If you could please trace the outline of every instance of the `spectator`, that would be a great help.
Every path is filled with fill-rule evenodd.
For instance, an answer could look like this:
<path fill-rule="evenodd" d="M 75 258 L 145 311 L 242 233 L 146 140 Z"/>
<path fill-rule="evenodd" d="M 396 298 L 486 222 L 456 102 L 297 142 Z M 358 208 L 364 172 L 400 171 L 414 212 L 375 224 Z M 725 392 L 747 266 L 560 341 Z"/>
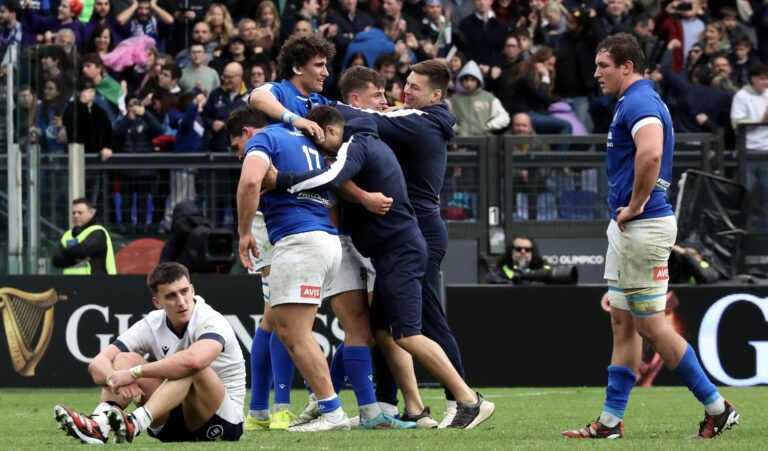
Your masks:
<path fill-rule="evenodd" d="M 27 150 L 29 143 L 29 135 L 30 129 L 34 126 L 35 122 L 36 110 L 38 106 L 37 94 L 33 88 L 27 85 L 23 85 L 19 87 L 13 115 L 15 125 L 14 130 L 16 140 L 24 152 Z"/>
<path fill-rule="evenodd" d="M 749 84 L 740 89 L 734 97 L 732 103 L 730 116 L 734 130 L 740 122 L 768 122 L 768 65 L 761 63 L 757 63 L 750 68 L 748 73 L 749 79 Z M 747 149 L 752 150 L 768 151 L 768 127 L 750 129 L 746 135 L 746 143 Z"/>
<path fill-rule="evenodd" d="M 60 46 L 44 46 L 37 51 L 40 59 L 40 66 L 44 77 L 55 78 L 62 77 L 66 78 L 73 77 L 74 68 L 72 55 L 68 55 Z"/>
<path fill-rule="evenodd" d="M 85 48 L 86 53 L 91 54 L 95 54 L 100 57 L 114 50 L 116 44 L 114 35 L 112 30 L 108 25 L 102 24 L 97 24 L 94 29 Z"/>
<path fill-rule="evenodd" d="M 482 136 L 490 132 L 497 132 L 506 128 L 510 122 L 509 115 L 495 96 L 484 89 L 483 77 L 477 64 L 473 61 L 469 61 L 462 69 L 457 77 L 462 89 L 450 99 L 450 106 L 457 119 L 456 132 L 457 136 Z"/>
<path fill-rule="evenodd" d="M 729 93 L 734 94 L 739 90 L 739 86 L 736 85 L 733 79 L 733 72 L 728 56 L 720 54 L 715 56 L 712 62 L 712 67 L 714 76 L 711 83 L 711 86 L 718 88 Z"/>
<path fill-rule="evenodd" d="M 91 78 L 83 77 L 78 80 L 77 91 L 77 98 L 67 103 L 63 115 L 63 123 L 68 141 L 84 144 L 85 154 L 99 154 L 102 160 L 106 160 L 112 157 L 112 127 L 111 122 L 107 114 L 99 105 L 94 102 L 97 92 L 96 85 Z"/>
<path fill-rule="evenodd" d="M 749 84 L 748 70 L 755 64 L 759 62 L 756 54 L 753 50 L 752 44 L 747 38 L 741 38 L 733 43 L 733 53 L 729 56 L 733 70 L 733 78 L 735 83 L 740 87 L 742 87 Z"/>
<path fill-rule="evenodd" d="M 174 23 L 174 19 L 172 15 L 158 5 L 157 0 L 133 0 L 133 3 L 126 9 L 117 15 L 116 20 L 117 24 L 122 27 L 126 27 L 128 36 L 134 36 L 146 35 L 151 37 L 155 40 L 157 49 L 161 52 L 165 52 L 166 41 L 171 35 Z"/>
<path fill-rule="evenodd" d="M 508 30 L 513 30 L 525 24 L 525 17 L 529 14 L 530 10 L 528 3 L 518 0 L 498 0 L 493 2 L 493 10 L 496 17 Z"/>
<path fill-rule="evenodd" d="M 3 65 L 11 63 L 15 66 L 18 60 L 17 56 L 19 50 L 19 46 L 22 42 L 23 36 L 23 28 L 19 19 L 23 10 L 18 0 L 5 0 L 0 7 L 0 60 Z"/>
<path fill-rule="evenodd" d="M 490 268 L 487 278 L 488 283 L 507 283 L 516 285 L 520 284 L 524 285 L 532 283 L 523 278 L 525 274 L 537 270 L 551 270 L 552 268 L 546 264 L 540 254 L 538 247 L 532 238 L 524 236 L 518 236 L 513 239 L 511 244 L 507 247 L 504 253 L 498 260 L 494 268 Z"/>
<path fill-rule="evenodd" d="M 157 86 L 161 89 L 171 93 L 172 94 L 177 95 L 181 93 L 181 88 L 178 84 L 182 75 L 182 70 L 175 64 L 169 63 L 163 65 L 159 74 Z"/>
<path fill-rule="evenodd" d="M 63 128 L 62 115 L 65 102 L 67 98 L 64 80 L 60 77 L 45 79 L 43 94 L 40 104 L 36 110 L 35 127 L 29 132 L 32 136 L 32 142 L 41 145 L 42 151 L 48 153 L 63 153 L 66 149 L 66 136 Z"/>
<path fill-rule="evenodd" d="M 210 11 L 211 0 L 177 0 L 173 14 L 174 20 L 173 38 L 168 44 L 168 51 L 175 54 L 189 47 L 192 41 L 201 39 L 193 37 L 193 31 L 194 25 L 203 21 L 206 11 Z"/>
<path fill-rule="evenodd" d="M 544 38 L 544 44 L 557 50 L 561 38 L 566 29 L 567 20 L 564 8 L 558 0 L 547 2 L 542 11 L 542 15 L 545 21 L 541 28 Z"/>
<path fill-rule="evenodd" d="M 229 11 L 225 5 L 220 3 L 212 3 L 205 16 L 204 22 L 209 25 L 212 36 L 212 40 L 219 46 L 224 46 L 228 44 L 230 38 L 236 35 L 233 21 Z"/>
<path fill-rule="evenodd" d="M 492 0 L 473 0 L 474 13 L 460 22 L 459 27 L 462 36 L 463 44 L 462 49 L 467 58 L 477 62 L 484 76 L 489 72 L 491 66 L 499 63 L 499 57 L 502 53 L 506 35 L 506 28 L 494 16 L 491 6 Z"/>
<path fill-rule="evenodd" d="M 378 57 L 374 63 L 374 69 L 378 72 L 387 80 L 391 80 L 397 77 L 397 65 L 398 61 L 396 56 L 392 54 L 383 54 Z"/>
<path fill-rule="evenodd" d="M 515 199 L 515 210 L 512 217 L 516 220 L 550 220 L 556 218 L 556 207 L 553 193 L 549 192 L 547 188 L 547 178 L 553 170 L 544 168 L 529 168 L 516 170 L 512 176 L 512 183 Z M 512 116 L 512 134 L 516 136 L 532 136 L 536 134 L 529 113 L 521 112 Z M 513 152 L 523 155 L 531 150 L 531 142 L 522 142 L 513 145 Z"/>
<path fill-rule="evenodd" d="M 105 73 L 105 67 L 100 57 L 95 54 L 90 54 L 85 56 L 81 60 L 82 67 L 81 74 L 86 77 L 89 78 L 95 83 L 97 95 L 95 100 L 96 104 L 100 106 L 109 117 L 111 124 L 115 122 L 120 112 L 120 104 L 125 93 L 119 83 L 110 76 Z"/>
<path fill-rule="evenodd" d="M 421 26 L 419 22 L 403 11 L 404 0 L 382 0 L 381 5 L 381 11 L 383 15 L 392 19 L 397 27 L 399 34 L 392 40 L 396 40 L 405 34 L 409 33 L 413 35 L 418 39 L 421 39 Z"/>
<path fill-rule="evenodd" d="M 365 31 L 374 25 L 374 18 L 369 14 L 358 9 L 358 0 L 339 0 L 340 9 L 332 11 L 329 19 L 329 23 L 335 24 L 339 30 L 333 40 L 337 50 L 337 57 L 343 57 L 346 53 L 347 48 L 358 33 Z M 337 67 L 341 66 L 341 61 L 338 61 Z"/>
<path fill-rule="evenodd" d="M 219 44 L 213 37 L 210 26 L 207 22 L 199 22 L 192 28 L 192 35 L 193 39 L 190 43 L 199 43 L 205 45 L 206 57 L 202 64 L 209 65 L 213 58 L 213 52 L 219 48 Z M 188 68 L 191 64 L 189 56 L 189 49 L 185 48 L 177 54 L 175 60 L 177 65 L 182 69 Z"/>
<path fill-rule="evenodd" d="M 281 32 L 281 22 L 277 7 L 271 0 L 264 0 L 258 5 L 256 15 L 259 20 L 260 27 L 256 29 L 256 35 L 255 54 L 262 54 L 266 55 L 271 59 L 275 59 L 276 55 L 276 50 L 278 49 L 277 40 Z"/>
<path fill-rule="evenodd" d="M 732 95 L 724 91 L 709 86 L 712 79 L 712 73 L 709 65 L 700 65 L 694 70 L 690 82 L 686 75 L 673 72 L 671 64 L 673 51 L 681 45 L 678 40 L 674 40 L 668 44 L 668 50 L 662 61 L 662 72 L 664 84 L 677 101 L 675 129 L 682 132 L 695 133 L 713 133 L 719 128 L 727 124 L 727 107 L 731 102 Z"/>
<path fill-rule="evenodd" d="M 706 61 L 710 62 L 713 56 L 720 53 L 729 53 L 731 49 L 731 44 L 730 44 L 725 26 L 722 21 L 714 21 L 707 24 L 704 31 L 699 36 L 699 40 L 705 44 L 704 53 L 707 57 Z"/>
<path fill-rule="evenodd" d="M 657 36 L 654 35 L 655 23 L 651 17 L 643 14 L 634 16 L 632 34 L 637 39 L 646 59 L 648 68 L 652 68 L 659 63 L 664 50 L 661 46 L 662 44 Z"/>
<path fill-rule="evenodd" d="M 592 117 L 589 110 L 590 100 L 594 92 L 595 48 L 607 36 L 595 11 L 591 9 L 585 12 L 575 13 L 568 19 L 567 30 L 560 40 L 560 47 L 557 52 L 557 61 L 554 91 L 561 100 L 569 104 L 579 121 L 586 129 L 588 133 L 592 133 L 594 129 Z"/>
<path fill-rule="evenodd" d="M 507 110 L 510 114 L 521 112 L 528 112 L 532 120 L 536 132 L 540 134 L 571 134 L 572 128 L 569 122 L 548 115 L 547 111 L 552 99 L 552 89 L 556 66 L 556 57 L 552 48 L 542 46 L 532 57 L 522 63 L 513 82 L 514 102 Z"/>
<path fill-rule="evenodd" d="M 86 39 L 85 25 L 77 19 L 82 11 L 83 7 L 82 0 L 64 0 L 59 5 L 56 16 L 45 16 L 38 12 L 28 7 L 25 9 L 24 18 L 24 34 L 21 43 L 31 45 L 38 43 L 53 43 L 56 32 L 63 28 L 71 29 L 74 33 L 76 37 L 77 46 L 84 46 Z"/>
<path fill-rule="evenodd" d="M 220 79 L 218 73 L 213 69 L 205 65 L 205 61 L 208 57 L 204 44 L 199 43 L 193 43 L 189 49 L 189 53 L 191 64 L 190 66 L 182 70 L 182 77 L 179 83 L 183 92 L 191 92 L 194 87 L 207 93 L 211 93 L 212 91 L 220 86 Z"/>
<path fill-rule="evenodd" d="M 155 212 L 162 213 L 161 204 L 158 199 L 153 198 L 160 190 L 160 172 L 152 170 L 120 171 L 120 191 L 115 197 L 117 220 L 118 224 L 124 224 L 123 217 L 130 218 L 130 222 L 134 226 L 142 225 L 147 226 L 160 219 Z M 127 114 L 117 121 L 113 129 L 113 134 L 117 148 L 124 154 L 152 153 L 155 149 L 152 140 L 163 133 L 163 126 L 154 115 L 148 112 L 145 107 L 135 94 L 129 94 L 126 99 L 127 109 Z M 157 201 L 158 209 L 154 208 Z"/>
<path fill-rule="evenodd" d="M 757 35 L 757 49 L 759 53 L 758 58 L 760 62 L 768 62 L 768 5 L 764 2 L 755 2 L 754 5 L 755 5 L 753 13 L 751 17 L 751 23 L 754 28 Z"/>
<path fill-rule="evenodd" d="M 313 25 L 311 21 L 305 19 L 301 19 L 296 22 L 292 31 L 292 36 L 309 36 L 314 33 L 313 29 Z"/>
<path fill-rule="evenodd" d="M 632 0 L 607 0 L 605 8 L 600 21 L 604 30 L 607 35 L 612 35 L 618 33 L 626 33 L 631 34 L 633 31 L 633 21 L 630 15 L 632 4 Z M 591 15 L 594 9 L 590 11 Z"/>
<path fill-rule="evenodd" d="M 722 19 L 727 31 L 727 37 L 730 42 L 735 43 L 738 39 L 747 38 L 752 43 L 756 42 L 756 36 L 754 28 L 748 25 L 740 20 L 738 11 L 732 7 L 727 6 L 720 9 L 720 12 Z"/>
<path fill-rule="evenodd" d="M 257 87 L 262 85 L 268 81 L 271 81 L 267 75 L 272 71 L 268 66 L 262 63 L 257 63 L 250 68 L 249 75 L 249 88 L 253 89 Z"/>
<path fill-rule="evenodd" d="M 111 35 L 113 43 L 122 41 L 124 37 L 112 11 L 110 0 L 95 0 L 93 4 L 93 12 L 85 27 L 85 34 L 89 42 L 93 39 L 93 35 L 98 25 L 102 25 L 108 27 L 111 31 Z M 90 53 L 94 51 L 86 51 Z"/>
<path fill-rule="evenodd" d="M 348 69 L 351 67 L 359 66 L 363 66 L 367 67 L 369 66 L 364 54 L 361 52 L 357 52 L 352 54 L 347 62 L 347 66 L 343 69 Z"/>
<path fill-rule="evenodd" d="M 656 33 L 664 42 L 670 42 L 674 39 L 678 40 L 684 45 L 674 51 L 672 57 L 672 67 L 674 71 L 680 73 L 687 63 L 687 56 L 692 46 L 697 40 L 699 35 L 705 28 L 704 22 L 697 17 L 703 12 L 699 0 L 673 0 L 667 4 L 662 12 L 655 17 Z"/>
<path fill-rule="evenodd" d="M 205 140 L 207 149 L 212 152 L 229 152 L 229 144 L 225 127 L 229 113 L 239 107 L 246 105 L 245 96 L 249 93 L 243 80 L 243 68 L 238 62 L 232 62 L 225 66 L 222 77 L 224 83 L 221 87 L 214 89 L 209 96 L 202 114 L 202 118 L 206 129 L 206 136 Z"/>
<path fill-rule="evenodd" d="M 473 3 L 467 0 L 445 0 L 443 4 L 447 13 L 450 22 L 455 28 L 464 19 L 474 13 Z"/>
<path fill-rule="evenodd" d="M 352 42 L 348 45 L 346 53 L 342 62 L 342 67 L 347 67 L 351 56 L 356 53 L 362 53 L 368 63 L 372 65 L 380 55 L 395 53 L 395 41 L 400 34 L 400 30 L 394 20 L 387 16 L 382 15 L 377 18 L 373 27 L 365 31 L 356 34 Z"/>
<path fill-rule="evenodd" d="M 401 81 L 396 78 L 387 81 L 385 85 L 385 94 L 388 105 L 393 106 L 400 107 L 404 105 L 403 98 L 403 91 L 404 87 Z"/>
<path fill-rule="evenodd" d="M 247 72 L 255 63 L 255 57 L 251 54 L 247 54 L 246 44 L 240 36 L 236 36 L 231 38 L 228 44 L 221 52 L 219 57 L 216 58 L 208 65 L 221 75 L 224 68 L 229 62 L 238 62 Z"/>
<path fill-rule="evenodd" d="M 102 226 L 97 224 L 95 218 L 96 210 L 87 198 L 78 198 L 72 202 L 72 228 L 66 231 L 61 238 L 61 246 L 53 257 L 52 262 L 54 267 L 63 269 L 63 275 L 80 275 L 103 274 L 113 275 L 117 274 L 113 248 L 109 232 Z"/>
<path fill-rule="evenodd" d="M 238 36 L 244 40 L 247 49 L 247 53 L 252 54 L 260 53 L 264 50 L 259 47 L 259 37 L 257 33 L 257 25 L 254 20 L 245 18 L 238 23 L 238 29 L 239 31 Z"/>
<path fill-rule="evenodd" d="M 319 0 L 294 0 L 295 10 L 288 12 L 283 16 L 280 37 L 280 42 L 284 43 L 292 33 L 295 34 L 295 27 L 299 21 L 307 21 L 310 25 L 312 32 L 317 28 L 316 18 L 319 12 Z M 304 27 L 302 27 L 302 33 L 305 33 Z"/>

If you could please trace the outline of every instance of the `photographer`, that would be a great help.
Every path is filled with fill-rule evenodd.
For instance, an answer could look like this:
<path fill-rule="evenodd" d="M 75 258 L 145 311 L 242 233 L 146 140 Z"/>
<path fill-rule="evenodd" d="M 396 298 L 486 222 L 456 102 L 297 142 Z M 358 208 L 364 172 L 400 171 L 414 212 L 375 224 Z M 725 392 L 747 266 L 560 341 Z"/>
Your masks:
<path fill-rule="evenodd" d="M 669 261 L 669 283 L 687 283 L 691 285 L 716 283 L 721 277 L 720 272 L 706 261 L 703 255 L 706 251 L 701 244 L 691 242 L 673 245 Z"/>
<path fill-rule="evenodd" d="M 546 264 L 540 254 L 538 247 L 531 237 L 516 236 L 499 259 L 496 266 L 490 269 L 486 279 L 486 283 L 497 284 L 530 285 L 535 284 L 576 284 L 578 276 L 577 271 L 575 267 L 554 268 Z"/>

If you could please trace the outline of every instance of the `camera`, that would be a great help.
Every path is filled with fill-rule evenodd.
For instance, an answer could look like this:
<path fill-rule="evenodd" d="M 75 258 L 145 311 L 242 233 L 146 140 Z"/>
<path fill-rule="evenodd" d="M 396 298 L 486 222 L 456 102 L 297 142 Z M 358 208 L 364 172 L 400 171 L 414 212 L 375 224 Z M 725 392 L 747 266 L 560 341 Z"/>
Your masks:
<path fill-rule="evenodd" d="M 562 267 L 556 267 L 549 269 L 541 269 L 526 271 L 522 271 L 515 274 L 514 284 L 525 284 L 536 283 L 558 285 L 575 285 L 578 281 L 578 269 L 574 266 L 564 266 Z"/>

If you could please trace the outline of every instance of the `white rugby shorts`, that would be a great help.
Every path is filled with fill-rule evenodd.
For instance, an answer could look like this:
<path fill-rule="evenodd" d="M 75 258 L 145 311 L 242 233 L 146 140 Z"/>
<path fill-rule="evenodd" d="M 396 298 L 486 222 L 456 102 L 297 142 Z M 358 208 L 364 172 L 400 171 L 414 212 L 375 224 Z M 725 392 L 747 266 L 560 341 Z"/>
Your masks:
<path fill-rule="evenodd" d="M 375 271 L 369 259 L 362 256 L 354 246 L 351 237 L 344 235 L 340 235 L 339 238 L 341 243 L 342 251 L 341 265 L 337 274 L 331 281 L 327 289 L 324 294 L 324 297 L 331 297 L 337 294 L 355 290 L 365 290 L 372 293 L 375 279 Z"/>

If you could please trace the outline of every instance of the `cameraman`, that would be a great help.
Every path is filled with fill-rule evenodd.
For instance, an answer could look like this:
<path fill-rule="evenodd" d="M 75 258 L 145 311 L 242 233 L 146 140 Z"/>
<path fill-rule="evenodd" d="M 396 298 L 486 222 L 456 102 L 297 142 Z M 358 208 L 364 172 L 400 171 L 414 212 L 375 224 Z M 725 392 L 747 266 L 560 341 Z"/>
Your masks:
<path fill-rule="evenodd" d="M 537 269 L 551 270 L 552 268 L 544 262 L 536 245 L 532 238 L 521 236 L 513 238 L 512 244 L 507 247 L 504 253 L 499 259 L 496 266 L 491 268 L 487 276 L 487 283 L 501 284 L 505 283 L 514 284 L 526 284 L 531 282 L 521 280 L 520 275 Z"/>

